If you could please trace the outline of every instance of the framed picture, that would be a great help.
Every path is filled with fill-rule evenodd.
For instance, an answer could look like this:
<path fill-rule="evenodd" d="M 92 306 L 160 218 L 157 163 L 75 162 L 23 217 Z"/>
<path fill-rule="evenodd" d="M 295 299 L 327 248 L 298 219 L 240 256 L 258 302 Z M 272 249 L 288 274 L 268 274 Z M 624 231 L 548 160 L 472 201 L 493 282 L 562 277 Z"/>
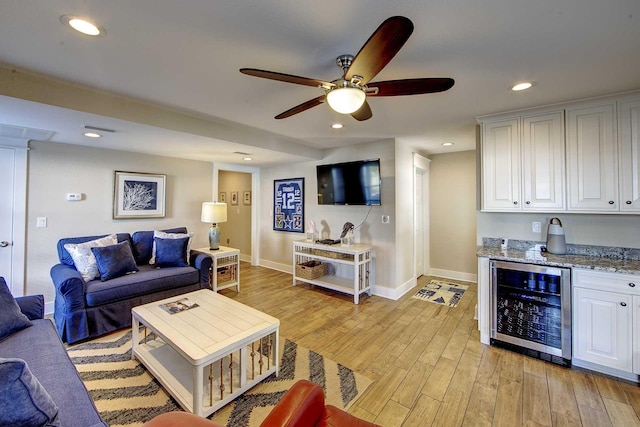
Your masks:
<path fill-rule="evenodd" d="M 293 179 L 274 180 L 274 216 L 273 229 L 279 231 L 286 231 L 304 233 L 304 178 L 295 178 Z"/>
<path fill-rule="evenodd" d="M 166 176 L 167 175 L 118 171 L 115 171 L 114 184 L 114 188 L 113 219 L 154 218 L 165 217 L 165 194 Z"/>
<path fill-rule="evenodd" d="M 243 194 L 243 204 L 246 205 L 251 205 L 251 191 L 244 191 Z"/>
<path fill-rule="evenodd" d="M 226 192 L 220 192 L 218 201 L 226 203 Z"/>
<path fill-rule="evenodd" d="M 231 205 L 238 205 L 238 191 L 235 191 L 230 193 L 231 201 Z"/>

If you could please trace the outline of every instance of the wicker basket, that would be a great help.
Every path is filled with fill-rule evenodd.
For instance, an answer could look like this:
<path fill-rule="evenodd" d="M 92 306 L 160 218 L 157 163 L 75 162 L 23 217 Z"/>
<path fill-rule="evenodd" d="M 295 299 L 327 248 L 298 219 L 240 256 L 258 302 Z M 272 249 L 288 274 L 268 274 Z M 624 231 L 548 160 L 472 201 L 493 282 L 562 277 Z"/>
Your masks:
<path fill-rule="evenodd" d="M 223 267 L 218 269 L 217 274 L 217 283 L 219 284 L 223 282 L 229 281 L 232 279 L 232 275 L 231 268 L 227 267 Z"/>
<path fill-rule="evenodd" d="M 318 278 L 327 274 L 327 264 L 313 260 L 305 262 L 296 265 L 296 276 L 301 278 L 310 280 Z"/>

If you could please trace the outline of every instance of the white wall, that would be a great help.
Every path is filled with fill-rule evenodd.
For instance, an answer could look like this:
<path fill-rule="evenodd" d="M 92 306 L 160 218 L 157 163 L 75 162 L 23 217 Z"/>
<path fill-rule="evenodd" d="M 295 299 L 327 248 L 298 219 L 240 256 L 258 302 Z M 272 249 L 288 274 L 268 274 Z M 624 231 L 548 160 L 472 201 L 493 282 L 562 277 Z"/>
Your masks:
<path fill-rule="evenodd" d="M 390 224 L 381 224 L 381 215 L 395 216 L 396 193 L 395 188 L 395 145 L 393 140 L 386 140 L 329 150 L 321 161 L 296 164 L 283 167 L 261 169 L 259 227 L 260 237 L 260 264 L 269 267 L 288 272 L 292 272 L 292 241 L 306 238 L 304 234 L 278 231 L 273 231 L 273 180 L 304 177 L 305 181 L 305 231 L 309 220 L 313 220 L 320 229 L 324 220 L 330 230 L 330 238 L 339 238 L 344 223 L 348 221 L 357 226 L 364 222 L 354 233 L 357 243 L 370 244 L 374 247 L 375 293 L 388 294 L 389 290 L 397 287 L 397 281 L 394 275 L 396 258 L 395 224 L 393 219 Z M 382 181 L 382 205 L 373 207 L 359 206 L 318 206 L 317 201 L 317 192 L 316 165 L 373 158 L 380 158 Z"/>
<path fill-rule="evenodd" d="M 58 262 L 56 244 L 60 238 L 89 235 L 97 235 L 115 232 L 130 232 L 184 226 L 195 233 L 193 247 L 202 247 L 208 244 L 208 225 L 200 222 L 201 202 L 210 200 L 212 192 L 212 163 L 186 160 L 96 148 L 90 148 L 57 143 L 32 141 L 29 154 L 28 191 L 26 294 L 44 294 L 48 304 L 54 300 L 55 292 L 49 274 L 50 268 Z M 117 220 L 112 219 L 114 170 L 167 174 L 165 218 Z M 75 202 L 65 201 L 67 192 L 83 193 L 83 201 Z M 47 228 L 36 228 L 36 217 L 47 217 Z"/>

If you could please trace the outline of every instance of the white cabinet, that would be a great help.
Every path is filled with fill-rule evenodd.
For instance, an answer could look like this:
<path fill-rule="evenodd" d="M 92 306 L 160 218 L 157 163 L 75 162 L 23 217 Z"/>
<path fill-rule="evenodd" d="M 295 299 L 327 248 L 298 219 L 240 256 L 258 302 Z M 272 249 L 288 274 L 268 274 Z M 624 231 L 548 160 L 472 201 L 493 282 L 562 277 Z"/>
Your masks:
<path fill-rule="evenodd" d="M 371 262 L 371 246 L 365 245 L 355 245 L 347 246 L 318 244 L 306 241 L 294 241 L 293 246 L 293 286 L 297 280 L 352 295 L 354 299 L 354 304 L 359 304 L 359 295 L 365 292 L 370 296 L 372 291 L 372 281 L 370 276 Z M 310 261 L 318 261 L 323 264 L 327 264 L 318 275 L 303 276 L 300 267 Z M 331 264 L 330 270 L 326 267 Z"/>
<path fill-rule="evenodd" d="M 564 118 L 562 110 L 545 113 L 511 117 L 483 122 L 482 155 L 483 211 L 561 211 L 565 209 L 564 132 Z"/>
<path fill-rule="evenodd" d="M 571 107 L 566 110 L 566 140 L 567 162 L 568 200 L 568 209 L 574 211 L 619 211 L 618 184 L 618 163 L 617 142 L 615 136 L 615 102 L 608 102 L 600 104 Z"/>
<path fill-rule="evenodd" d="M 637 377 L 632 374 L 640 372 L 640 360 L 638 353 L 640 346 L 640 333 L 638 324 L 640 317 L 640 276 L 634 275 L 587 270 L 573 269 L 573 364 L 595 370 L 637 381 Z"/>
<path fill-rule="evenodd" d="M 620 203 L 620 211 L 637 213 L 640 212 L 640 98 L 630 100 L 622 101 L 618 102 L 618 134 L 620 157 L 619 155 Z"/>

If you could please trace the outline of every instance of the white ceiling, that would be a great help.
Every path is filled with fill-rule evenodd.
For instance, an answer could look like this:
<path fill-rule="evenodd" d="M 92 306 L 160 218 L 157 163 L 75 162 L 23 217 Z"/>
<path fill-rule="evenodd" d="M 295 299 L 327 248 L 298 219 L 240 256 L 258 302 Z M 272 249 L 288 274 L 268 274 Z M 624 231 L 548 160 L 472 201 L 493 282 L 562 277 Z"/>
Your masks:
<path fill-rule="evenodd" d="M 287 141 L 321 149 L 386 138 L 397 138 L 420 147 L 426 154 L 475 149 L 475 116 L 636 89 L 640 89 L 640 0 L 455 0 L 409 1 L 325 0 L 321 2 L 267 0 L 135 0 L 1 0 L 0 5 L 0 63 L 117 94 L 124 95 L 203 117 L 256 128 L 287 137 Z M 392 15 L 408 16 L 416 27 L 404 48 L 373 81 L 423 77 L 453 77 L 457 82 L 451 90 L 437 94 L 369 99 L 374 118 L 364 122 L 334 113 L 325 104 L 281 121 L 273 116 L 321 94 L 319 89 L 250 77 L 237 72 L 244 66 L 332 81 L 340 75 L 334 59 L 344 53 L 355 54 L 381 22 Z M 212 161 L 242 162 L 234 151 L 252 152 L 255 165 L 303 159 L 287 150 L 274 151 L 255 142 L 247 145 L 111 118 L 0 96 L 0 123 L 53 131 L 52 141 L 124 149 Z M 107 29 L 106 37 L 90 38 L 71 32 L 59 19 L 62 14 L 84 15 L 93 19 Z M 87 124 L 118 130 L 95 142 L 81 136 L 80 127 Z M 534 80 L 535 88 L 523 93 L 512 93 L 508 87 L 521 80 Z M 343 121 L 345 128 L 336 132 L 329 127 L 332 122 Z M 454 147 L 441 147 L 442 142 L 455 142 Z"/>

